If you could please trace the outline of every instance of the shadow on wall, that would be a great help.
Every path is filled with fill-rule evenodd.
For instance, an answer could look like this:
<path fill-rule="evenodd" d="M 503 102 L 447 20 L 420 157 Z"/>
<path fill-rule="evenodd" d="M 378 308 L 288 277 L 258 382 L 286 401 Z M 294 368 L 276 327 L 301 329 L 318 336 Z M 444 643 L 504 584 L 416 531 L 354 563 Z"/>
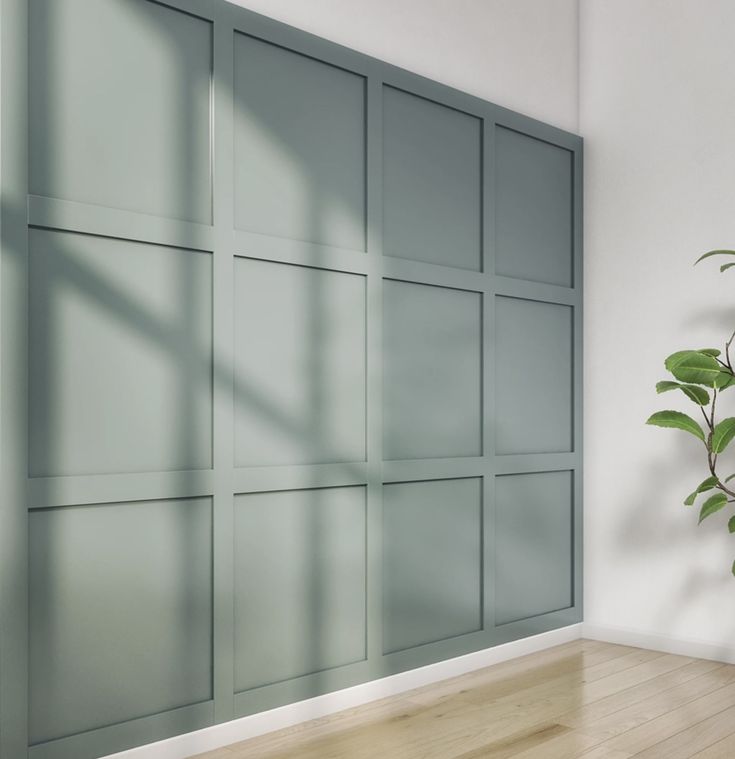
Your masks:
<path fill-rule="evenodd" d="M 230 465 L 217 458 L 218 437 L 213 438 L 209 416 L 215 397 L 234 398 L 233 413 L 259 419 L 292 447 L 308 453 L 315 445 L 334 450 L 341 444 L 324 424 L 330 400 L 327 394 L 332 357 L 326 350 L 333 325 L 325 307 L 331 297 L 320 277 L 312 277 L 293 331 L 304 336 L 309 364 L 303 367 L 305 382 L 293 410 L 269 386 L 244 369 L 233 374 L 233 366 L 212 359 L 212 334 L 202 327 L 212 315 L 212 302 L 200 279 L 206 268 L 191 261 L 206 254 L 175 249 L 163 274 L 170 300 L 157 303 L 144 283 L 142 298 L 135 279 L 114 277 L 114 268 L 96 264 L 88 246 L 99 244 L 101 257 L 122 255 L 123 269 L 131 269 L 133 256 L 126 266 L 124 247 L 138 244 L 115 241 L 122 249 L 113 255 L 113 242 L 100 238 L 33 230 L 32 244 L 46 236 L 53 239 L 45 251 L 30 250 L 30 273 L 42 279 L 42 286 L 31 280 L 31 449 L 31 473 L 41 477 L 116 473 L 114 469 L 98 471 L 69 470 L 70 452 L 64 445 L 66 425 L 80 425 L 88 433 L 88 445 L 105 447 L 104 440 L 113 428 L 145 446 L 145 422 L 172 453 L 166 457 L 184 490 L 194 488 L 198 469 L 208 469 L 212 461 L 203 460 L 203 441 L 212 441 L 218 466 Z M 323 554 L 335 546 L 319 505 L 319 491 L 309 489 L 300 527 L 307 550 L 294 591 L 303 597 L 305 619 L 292 619 L 304 641 L 304 662 L 325 662 L 330 652 L 324 650 L 332 601 L 325 597 Z M 50 530 L 38 530 L 33 537 L 44 542 L 33 551 L 44 560 L 33 568 L 32 657 L 43 662 L 31 695 L 31 712 L 45 681 L 55 680 L 63 668 L 53 648 L 64 609 L 55 608 L 58 571 L 67 559 Z M 58 95 L 54 90 L 61 55 L 57 31 L 65 27 L 54 2 L 42 2 L 34 18 L 45 51 L 36 58 L 33 86 L 45 112 L 44 131 L 34 130 L 33 150 L 49 158 L 43 172 L 47 188 L 64 181 L 55 175 L 63 134 L 56 134 Z M 257 124 L 298 187 L 310 240 L 323 240 L 325 221 L 350 214 L 339 194 L 293 148 L 293 125 L 275 118 Z M 192 125 L 193 97 L 201 83 L 190 82 L 169 99 L 179 110 L 177 134 L 171 135 L 169 164 L 178 171 L 174 181 L 183 218 L 195 218 L 201 194 L 191 157 L 197 153 L 198 135 Z M 135 366 L 123 376 L 136 386 L 103 387 L 101 379 L 113 377 L 103 363 L 116 360 L 116 345 L 109 345 L 104 357 L 86 350 L 95 344 L 95 334 L 119 339 L 123 349 L 149 360 L 159 374 L 163 395 L 160 399 L 171 426 L 164 430 L 156 429 L 155 419 L 125 414 L 126 404 L 146 396 L 146 365 Z M 139 684 L 118 679 L 115 683 L 86 681 L 91 701 L 113 700 L 127 718 L 138 717 Z M 83 420 L 71 418 L 63 404 L 75 371 L 84 371 L 103 399 L 87 396 L 94 411 Z M 177 540 L 178 572 L 184 588 L 197 583 L 197 577 L 188 577 L 194 556 L 203 550 L 200 531 L 193 531 L 190 521 L 182 520 Z M 75 317 L 90 321 L 89 343 L 70 347 L 85 364 L 75 370 L 63 353 L 70 346 L 58 338 Z M 170 26 L 162 22 L 154 28 L 173 68 L 187 70 L 187 53 Z M 180 613 L 185 629 L 197 607 L 183 594 Z M 140 608 L 156 608 L 156 598 L 146 599 L 147 587 L 135 587 Z M 26 208 L 4 208 L 5 217 L 25 225 Z M 131 14 L 140 14 L 143 5 L 135 0 L 125 0 L 124 5 Z M 141 246 L 139 261 L 156 252 L 153 246 Z M 165 18 L 142 12 L 140 23 Z M 35 740 L 54 738 L 38 726 Z M 247 119 L 257 121 L 263 114 L 248 112 Z M 134 94 L 130 92 L 130 112 L 135 113 Z M 34 609 L 44 624 L 34 626 Z M 236 108 L 247 111 L 247 105 L 238 100 Z M 198 670 L 192 665 L 192 689 Z M 356 465 L 353 470 L 358 478 L 362 468 Z M 272 651 L 251 654 L 272 656 Z"/>
<path fill-rule="evenodd" d="M 694 601 L 705 596 L 730 599 L 734 581 L 727 567 L 735 558 L 735 544 L 727 530 L 727 518 L 721 512 L 697 525 L 702 498 L 692 507 L 683 506 L 684 499 L 709 474 L 704 448 L 691 436 L 676 430 L 645 429 L 641 418 L 641 435 L 648 434 L 644 475 L 642 465 L 630 498 L 621 499 L 627 506 L 620 519 L 615 536 L 615 555 L 623 559 L 668 554 L 678 567 L 668 578 L 682 577 L 678 587 L 667 586 L 663 593 L 654 575 L 640 577 L 641 584 L 651 583 L 648 589 L 649 608 L 655 608 L 654 630 L 669 631 L 675 639 L 678 622 L 684 618 Z M 712 347 L 721 346 L 735 328 L 735 309 L 726 307 L 708 307 L 690 315 L 681 327 L 682 333 L 698 327 L 713 334 Z M 658 395 L 650 387 L 651 413 L 658 408 L 680 408 L 690 413 L 694 407 L 686 401 Z M 723 395 L 720 400 L 718 418 L 735 415 L 735 395 Z M 710 550 L 723 560 L 709 569 L 696 562 L 696 554 Z M 720 460 L 717 473 L 723 476 L 735 472 L 735 461 Z M 732 656 L 732 646 L 723 645 L 720 658 L 728 661 Z M 735 624 L 729 635 L 721 635 L 722 640 L 735 639 Z M 666 376 L 661 355 L 661 380 Z M 683 573 L 679 568 L 689 562 L 690 566 Z M 676 509 L 683 513 L 674 519 Z M 683 466 L 686 481 L 681 477 Z"/>

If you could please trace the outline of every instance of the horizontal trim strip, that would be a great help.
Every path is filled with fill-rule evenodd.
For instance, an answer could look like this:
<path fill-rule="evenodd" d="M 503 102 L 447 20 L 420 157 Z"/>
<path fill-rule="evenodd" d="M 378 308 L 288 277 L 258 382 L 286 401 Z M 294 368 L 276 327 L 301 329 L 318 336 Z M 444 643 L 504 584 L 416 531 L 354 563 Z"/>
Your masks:
<path fill-rule="evenodd" d="M 34 227 L 59 230 L 174 247 L 211 252 L 214 248 L 214 234 L 211 226 L 100 206 L 33 195 L 28 195 L 28 224 Z"/>
<path fill-rule="evenodd" d="M 314 243 L 235 230 L 233 234 L 235 256 L 311 267 L 360 274 L 366 274 L 368 270 L 368 260 L 365 252 L 316 244 Z"/>
<path fill-rule="evenodd" d="M 398 280 L 478 292 L 483 292 L 488 289 L 490 279 L 487 275 L 480 272 L 438 265 L 388 256 L 383 256 L 382 261 L 383 276 L 388 279 Z"/>
<path fill-rule="evenodd" d="M 495 295 L 557 304 L 575 306 L 581 304 L 581 292 L 578 290 L 545 283 L 540 283 L 495 275 L 494 280 Z"/>
<path fill-rule="evenodd" d="M 28 479 L 28 501 L 30 510 L 75 505 L 195 497 L 213 495 L 213 472 L 209 470 L 183 471 L 119 474 L 34 478 Z"/>
<path fill-rule="evenodd" d="M 318 488 L 363 485 L 367 484 L 367 464 L 363 462 L 353 463 L 274 467 L 235 468 L 233 477 L 235 494 L 243 494 L 260 492 Z"/>
<path fill-rule="evenodd" d="M 496 475 L 531 473 L 538 472 L 574 470 L 581 465 L 581 454 L 575 453 L 535 453 L 528 454 L 496 455 L 494 461 L 494 471 Z"/>
<path fill-rule="evenodd" d="M 427 481 L 427 480 L 478 477 L 488 474 L 490 470 L 489 460 L 482 457 L 469 457 L 467 458 L 451 458 L 399 461 L 387 461 L 383 463 L 383 481 L 387 483 L 396 482 Z"/>
<path fill-rule="evenodd" d="M 179 708 L 154 715 L 86 732 L 76 735 L 36 745 L 29 748 L 28 759 L 95 759 L 111 751 L 123 751 L 139 744 L 141 740 L 158 741 L 186 732 L 194 731 L 211 726 L 214 720 L 214 701 L 208 701 Z"/>

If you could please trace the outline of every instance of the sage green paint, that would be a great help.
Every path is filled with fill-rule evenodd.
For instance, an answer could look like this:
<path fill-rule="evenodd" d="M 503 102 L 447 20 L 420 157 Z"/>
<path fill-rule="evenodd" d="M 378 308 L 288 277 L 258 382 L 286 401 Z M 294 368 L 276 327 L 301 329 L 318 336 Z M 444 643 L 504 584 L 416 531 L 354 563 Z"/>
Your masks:
<path fill-rule="evenodd" d="M 573 473 L 564 471 L 498 476 L 495 487 L 495 622 L 500 625 L 573 606 Z"/>
<path fill-rule="evenodd" d="M 413 283 L 388 280 L 384 282 L 383 343 L 383 429 L 384 433 L 383 456 L 387 460 L 478 456 L 482 454 L 481 426 L 482 420 L 482 353 L 481 297 L 478 293 Z"/>
<path fill-rule="evenodd" d="M 0 0 L 1 179 L 0 344 L 0 756 L 40 759 L 89 759 L 578 621 L 581 617 L 581 139 L 218 0 Z M 523 553 L 502 554 L 503 533 L 531 546 L 551 519 L 539 561 L 546 573 L 541 584 Z M 546 364 L 542 393 L 535 365 L 519 376 L 535 350 Z M 542 422 L 530 437 L 521 423 L 536 409 Z M 421 614 L 409 613 L 409 595 Z"/>
<path fill-rule="evenodd" d="M 239 692 L 364 660 L 366 656 L 366 496 L 364 487 L 310 489 L 238 495 L 235 504 L 235 690 Z"/>
<path fill-rule="evenodd" d="M 478 271 L 481 267 L 482 201 L 481 119 L 387 86 L 383 91 L 384 133 L 383 137 L 384 211 L 385 255 Z"/>
<path fill-rule="evenodd" d="M 212 636 L 211 631 L 211 506 L 209 498 L 80 506 L 32 512 L 30 519 L 30 741 L 40 743 L 211 699 Z"/>
<path fill-rule="evenodd" d="M 366 352 L 365 276 L 237 257 L 235 267 L 235 463 L 239 467 L 357 462 L 365 460 Z"/>
<path fill-rule="evenodd" d="M 211 254 L 67 232 L 33 229 L 29 233 L 30 263 L 30 475 L 36 477 L 208 469 L 212 461 L 212 293 Z"/>
<path fill-rule="evenodd" d="M 33 132 L 44 139 L 34 139 L 30 156 L 30 193 L 37 195 L 196 222 L 211 223 L 210 111 L 209 100 L 212 53 L 212 23 L 152 2 L 67 0 L 30 0 L 30 115 Z"/>
<path fill-rule="evenodd" d="M 500 275 L 569 287 L 573 280 L 573 169 L 572 165 L 573 155 L 569 150 L 519 132 L 500 127 L 496 129 L 496 212 L 495 217 L 496 251 L 496 273 Z"/>
<path fill-rule="evenodd" d="M 318 60 L 291 52 L 243 34 L 235 35 L 235 135 L 234 158 L 235 184 L 235 223 L 237 228 L 263 234 L 365 251 L 365 79 Z"/>
<path fill-rule="evenodd" d="M 387 484 L 384 488 L 383 542 L 383 607 L 384 651 L 389 653 L 478 631 L 482 628 L 482 478 L 473 478 Z"/>
<path fill-rule="evenodd" d="M 496 386 L 496 416 L 495 423 L 496 453 L 501 454 L 528 454 L 572 451 L 573 447 L 573 338 L 572 309 L 568 306 L 515 298 L 497 297 L 495 314 Z"/>

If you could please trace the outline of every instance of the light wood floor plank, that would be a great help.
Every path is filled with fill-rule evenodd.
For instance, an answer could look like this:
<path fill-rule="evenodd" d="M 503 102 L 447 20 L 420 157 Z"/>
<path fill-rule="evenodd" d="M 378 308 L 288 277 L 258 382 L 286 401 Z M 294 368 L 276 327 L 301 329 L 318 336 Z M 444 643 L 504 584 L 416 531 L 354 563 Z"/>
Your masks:
<path fill-rule="evenodd" d="M 496 697 L 559 675 L 582 670 L 631 654 L 639 650 L 630 647 L 620 646 L 600 645 L 589 647 L 581 640 L 572 643 L 475 671 L 464 675 L 408 692 L 404 695 L 417 703 L 426 702 L 435 703 L 443 697 L 452 697 L 461 691 L 482 686 L 491 687 Z"/>
<path fill-rule="evenodd" d="M 672 736 L 666 740 L 638 754 L 639 759 L 689 759 L 695 753 L 725 738 L 732 736 L 735 732 L 735 706 L 732 706 Z"/>
<path fill-rule="evenodd" d="M 664 715 L 721 687 L 735 678 L 735 668 L 721 668 L 703 676 L 687 681 L 669 689 L 664 689 L 649 698 L 635 702 L 624 708 L 599 719 L 576 721 L 576 725 L 570 725 L 560 716 L 560 722 L 582 730 L 587 733 L 598 736 L 604 740 L 617 736 Z"/>
<path fill-rule="evenodd" d="M 701 759 L 735 759 L 735 667 L 646 650 L 588 641 L 577 641 L 439 683 L 204 754 L 199 759 L 437 759 L 632 759 L 687 759 L 694 754 Z"/>
<path fill-rule="evenodd" d="M 711 692 L 630 730 L 607 742 L 607 746 L 636 754 L 643 752 L 657 744 L 662 743 L 683 730 L 691 728 L 709 717 L 735 705 L 735 682 Z"/>
<path fill-rule="evenodd" d="M 723 739 L 692 755 L 691 759 L 732 759 L 735 755 L 735 733 Z"/>
<path fill-rule="evenodd" d="M 589 703 L 578 709 L 561 715 L 560 720 L 563 724 L 584 730 L 584 726 L 629 706 L 666 691 L 668 689 L 710 673 L 717 687 L 725 684 L 735 678 L 735 667 L 729 667 L 720 663 L 706 660 L 694 660 L 681 667 L 655 677 L 601 699 Z"/>

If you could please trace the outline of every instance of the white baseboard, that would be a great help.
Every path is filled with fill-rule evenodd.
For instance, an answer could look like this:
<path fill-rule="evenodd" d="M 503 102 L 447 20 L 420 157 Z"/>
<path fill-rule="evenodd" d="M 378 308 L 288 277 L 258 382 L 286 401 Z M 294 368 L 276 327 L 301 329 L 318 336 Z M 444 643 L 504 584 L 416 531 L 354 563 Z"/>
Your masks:
<path fill-rule="evenodd" d="M 246 717 L 108 756 L 106 759 L 182 759 L 306 721 L 324 716 L 433 683 L 581 638 L 582 623 L 569 626 L 422 667 Z"/>
<path fill-rule="evenodd" d="M 637 647 L 697 658 L 713 660 L 726 663 L 735 663 L 735 643 L 719 644 L 705 641 L 690 639 L 682 639 L 611 626 L 599 625 L 584 622 L 582 626 L 582 638 Z"/>

